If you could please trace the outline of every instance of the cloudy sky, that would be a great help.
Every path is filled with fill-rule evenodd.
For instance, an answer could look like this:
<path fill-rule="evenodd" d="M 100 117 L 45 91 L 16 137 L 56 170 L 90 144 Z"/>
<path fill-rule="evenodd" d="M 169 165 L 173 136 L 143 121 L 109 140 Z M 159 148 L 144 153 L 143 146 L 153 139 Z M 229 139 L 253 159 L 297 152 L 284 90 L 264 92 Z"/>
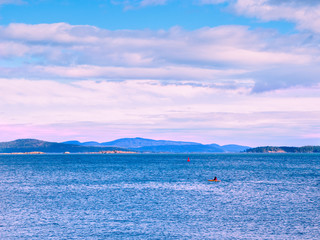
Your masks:
<path fill-rule="evenodd" d="M 141 137 L 157 139 L 192 141 L 207 143 L 227 144 L 232 143 L 252 146 L 267 145 L 320 145 L 320 0 L 109 0 L 0 0 L 0 141 L 7 141 L 19 138 L 34 138 L 52 141 L 78 140 L 83 141 L 95 140 L 101 142 L 124 137 Z"/>

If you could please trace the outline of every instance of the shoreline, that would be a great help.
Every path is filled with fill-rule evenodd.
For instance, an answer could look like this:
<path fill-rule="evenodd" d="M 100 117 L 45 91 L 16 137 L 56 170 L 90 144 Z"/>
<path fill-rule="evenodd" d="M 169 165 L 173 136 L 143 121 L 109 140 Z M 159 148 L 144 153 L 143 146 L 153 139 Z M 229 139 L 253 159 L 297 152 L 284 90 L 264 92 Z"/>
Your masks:
<path fill-rule="evenodd" d="M 215 152 L 208 153 L 200 152 L 184 153 L 162 152 L 135 152 L 115 151 L 108 151 L 104 152 L 85 152 L 63 153 L 55 152 L 57 153 L 51 152 L 52 153 L 44 152 L 22 152 L 4 153 L 0 153 L 0 157 L 2 155 L 96 155 L 117 154 L 132 154 L 149 155 L 147 154 L 159 155 L 163 154 L 164 155 L 174 155 L 172 154 L 179 155 L 225 155 L 229 154 L 234 155 L 267 155 L 296 154 L 320 154 L 319 152 L 266 152 L 236 152 L 238 153 L 230 152 L 226 152 L 220 153 L 222 152 L 213 153 Z"/>

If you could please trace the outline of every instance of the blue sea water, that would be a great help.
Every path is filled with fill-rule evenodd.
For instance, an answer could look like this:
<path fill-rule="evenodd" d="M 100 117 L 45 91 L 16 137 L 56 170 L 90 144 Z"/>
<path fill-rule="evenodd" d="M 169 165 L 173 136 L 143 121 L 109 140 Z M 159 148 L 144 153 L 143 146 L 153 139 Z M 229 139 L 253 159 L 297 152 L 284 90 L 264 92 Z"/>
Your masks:
<path fill-rule="evenodd" d="M 190 155 L 178 154 L 143 154 L 121 155 L 0 155 L 0 239 L 7 239 L 320 239 L 320 154 L 194 154 Z M 222 182 L 209 182 L 216 175 Z"/>

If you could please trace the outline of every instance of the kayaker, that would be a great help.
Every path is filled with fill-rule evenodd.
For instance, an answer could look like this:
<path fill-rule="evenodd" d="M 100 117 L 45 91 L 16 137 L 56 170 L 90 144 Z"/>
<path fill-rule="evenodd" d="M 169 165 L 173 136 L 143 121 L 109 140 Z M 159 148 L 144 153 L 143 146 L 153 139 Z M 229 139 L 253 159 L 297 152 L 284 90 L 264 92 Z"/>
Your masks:
<path fill-rule="evenodd" d="M 213 180 L 216 181 L 217 181 L 217 177 L 215 176 Z"/>

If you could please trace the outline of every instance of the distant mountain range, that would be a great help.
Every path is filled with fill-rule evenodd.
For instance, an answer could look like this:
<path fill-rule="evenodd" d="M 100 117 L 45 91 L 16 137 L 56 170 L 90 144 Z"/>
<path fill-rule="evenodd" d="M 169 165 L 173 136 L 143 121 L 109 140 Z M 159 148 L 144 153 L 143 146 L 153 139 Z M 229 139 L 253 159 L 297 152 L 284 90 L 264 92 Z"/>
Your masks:
<path fill-rule="evenodd" d="M 92 141 L 90 142 L 69 141 L 60 143 L 54 142 L 50 142 L 34 139 L 20 139 L 8 142 L 0 142 L 0 153 L 28 153 L 33 152 L 56 153 L 65 153 L 63 152 L 78 153 L 103 152 L 103 151 L 126 152 L 159 153 L 211 153 L 242 152 L 250 148 L 246 146 L 234 145 L 226 145 L 222 146 L 215 144 L 209 144 L 207 145 L 194 142 L 171 141 L 146 139 L 142 138 L 123 138 L 113 141 L 100 143 Z"/>
<path fill-rule="evenodd" d="M 251 153 L 320 153 L 320 146 L 313 146 L 295 147 L 288 147 L 284 146 L 280 147 L 268 146 L 264 146 L 266 147 L 260 147 L 247 149 L 246 152 Z"/>
<path fill-rule="evenodd" d="M 78 141 L 67 141 L 62 143 L 68 144 L 72 144 L 84 146 L 113 146 L 127 148 L 136 148 L 150 146 L 158 146 L 173 145 L 177 146 L 184 145 L 201 145 L 200 143 L 190 142 L 173 141 L 161 140 L 156 140 L 141 138 L 124 138 L 116 140 L 113 141 L 100 143 L 92 141 L 88 142 L 84 142 L 82 143 Z"/>
<path fill-rule="evenodd" d="M 251 148 L 247 146 L 235 145 L 225 145 L 221 146 L 217 144 L 202 144 L 194 142 L 171 141 L 161 140 L 156 140 L 141 138 L 124 138 L 112 141 L 99 143 L 94 141 L 89 142 L 69 141 L 60 143 L 56 142 L 50 142 L 34 139 L 20 139 L 8 142 L 0 142 L 0 153 L 30 153 L 34 152 L 43 153 L 64 153 L 68 152 L 73 153 L 124 153 L 128 152 L 147 153 L 236 153 L 240 152 L 253 153 L 320 153 L 320 146 L 288 147 L 285 146 L 281 147 L 277 147 L 271 146 Z"/>
<path fill-rule="evenodd" d="M 62 153 L 66 152 L 75 153 L 86 153 L 90 152 L 111 151 L 128 151 L 130 150 L 114 147 L 98 147 L 84 146 L 69 144 L 67 144 L 52 142 L 43 141 L 35 139 L 18 139 L 18 140 L 7 142 L 0 142 L 0 153 L 18 153 L 33 152 L 56 153 Z"/>
<path fill-rule="evenodd" d="M 217 144 L 207 144 L 207 145 L 194 142 L 171 141 L 163 140 L 156 140 L 141 138 L 123 138 L 113 141 L 100 143 L 96 142 L 86 142 L 72 141 L 62 142 L 65 144 L 70 144 L 82 146 L 94 146 L 107 147 L 105 146 L 114 147 L 118 147 L 132 150 L 140 152 L 167 153 L 213 153 L 236 152 L 241 152 L 251 148 L 247 146 L 235 145 L 227 145 L 221 146 Z"/>

